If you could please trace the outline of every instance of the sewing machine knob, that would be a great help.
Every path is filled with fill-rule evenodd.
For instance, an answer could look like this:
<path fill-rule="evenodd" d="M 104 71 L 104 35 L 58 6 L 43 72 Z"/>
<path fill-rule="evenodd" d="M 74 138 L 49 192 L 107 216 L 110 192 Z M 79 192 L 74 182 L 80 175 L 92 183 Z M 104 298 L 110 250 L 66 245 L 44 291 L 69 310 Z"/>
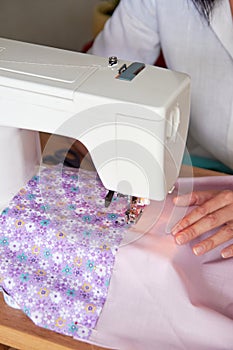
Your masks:
<path fill-rule="evenodd" d="M 111 67 L 112 67 L 118 64 L 118 58 L 115 56 L 110 56 L 109 59 L 109 64 L 107 64 Z"/>

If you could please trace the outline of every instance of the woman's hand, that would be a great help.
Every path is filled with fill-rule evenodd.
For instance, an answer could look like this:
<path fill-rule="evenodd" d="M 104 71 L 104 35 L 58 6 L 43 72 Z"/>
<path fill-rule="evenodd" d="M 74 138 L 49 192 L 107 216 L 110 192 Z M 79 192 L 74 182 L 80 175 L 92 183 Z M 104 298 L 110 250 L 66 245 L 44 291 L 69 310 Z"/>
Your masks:
<path fill-rule="evenodd" d="M 216 233 L 193 246 L 193 252 L 197 255 L 201 255 L 209 251 L 222 244 L 227 242 L 233 238 L 233 191 L 229 190 L 223 191 L 199 191 L 184 195 L 174 198 L 174 204 L 178 206 L 184 206 L 197 205 L 198 207 L 194 209 L 175 225 L 171 231 L 174 236 L 177 244 L 182 245 L 205 233 L 214 228 L 218 228 Z M 233 244 L 230 244 L 221 251 L 221 257 L 226 258 L 233 257 Z"/>

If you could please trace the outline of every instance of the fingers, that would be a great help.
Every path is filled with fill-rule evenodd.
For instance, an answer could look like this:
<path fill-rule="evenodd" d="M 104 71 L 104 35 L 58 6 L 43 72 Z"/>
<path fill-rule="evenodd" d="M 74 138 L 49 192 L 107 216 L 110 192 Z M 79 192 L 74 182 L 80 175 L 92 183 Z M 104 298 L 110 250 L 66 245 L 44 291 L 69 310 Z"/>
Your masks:
<path fill-rule="evenodd" d="M 200 204 L 199 206 L 192 211 L 173 227 L 172 232 L 175 238 L 177 244 L 182 245 L 189 242 L 195 238 L 215 228 L 220 227 L 220 229 L 213 235 L 203 240 L 194 246 L 193 249 L 194 254 L 201 255 L 232 239 L 233 239 L 233 191 L 228 190 L 220 192 L 207 191 L 201 192 L 195 192 L 191 195 L 182 196 L 177 198 L 178 205 L 185 205 L 184 203 Z M 233 244 L 232 244 L 222 250 L 221 254 L 223 258 L 233 257 Z"/>
<path fill-rule="evenodd" d="M 217 193 L 216 191 L 211 191 L 195 192 L 192 194 L 191 203 L 200 204 L 200 206 L 193 210 L 175 225 L 172 230 L 172 234 L 175 235 L 180 232 L 188 228 L 192 230 L 186 235 L 190 235 L 190 239 L 187 239 L 187 241 L 211 229 L 219 226 L 228 221 L 232 219 L 233 207 L 233 192 L 228 190 Z M 197 224 L 196 226 L 192 227 L 196 222 Z M 202 230 L 201 226 L 204 225 Z"/>
<path fill-rule="evenodd" d="M 193 247 L 193 251 L 195 255 L 200 256 L 198 255 L 202 255 L 207 252 L 228 241 L 233 238 L 233 222 L 229 222 L 229 223 L 223 226 L 222 227 L 218 232 L 197 244 Z M 230 245 L 221 252 L 222 257 L 227 258 L 233 256 L 233 245 Z"/>
<path fill-rule="evenodd" d="M 176 242 L 180 245 L 188 242 L 204 233 L 209 231 L 224 224 L 232 219 L 233 207 L 233 205 L 229 205 L 205 216 L 199 220 L 195 221 L 194 224 L 191 224 L 180 231 L 176 233 L 172 232 L 172 234 L 176 236 L 175 237 Z M 192 223 L 192 219 L 188 221 Z M 187 224 L 187 220 L 186 219 L 185 224 L 186 225 Z"/>

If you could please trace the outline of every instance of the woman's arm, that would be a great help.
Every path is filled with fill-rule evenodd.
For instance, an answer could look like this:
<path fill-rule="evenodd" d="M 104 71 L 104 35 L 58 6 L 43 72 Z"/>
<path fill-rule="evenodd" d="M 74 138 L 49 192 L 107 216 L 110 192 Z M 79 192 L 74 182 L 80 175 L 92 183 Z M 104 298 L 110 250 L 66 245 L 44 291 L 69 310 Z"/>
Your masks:
<path fill-rule="evenodd" d="M 89 52 L 97 55 L 106 57 L 113 56 L 132 61 L 140 61 L 149 64 L 153 64 L 159 55 L 160 49 L 160 42 L 158 32 L 157 23 L 156 2 L 151 0 L 143 0 L 139 1 L 131 0 L 121 0 L 118 6 L 111 17 L 106 23 L 102 32 L 97 36 L 91 49 Z"/>

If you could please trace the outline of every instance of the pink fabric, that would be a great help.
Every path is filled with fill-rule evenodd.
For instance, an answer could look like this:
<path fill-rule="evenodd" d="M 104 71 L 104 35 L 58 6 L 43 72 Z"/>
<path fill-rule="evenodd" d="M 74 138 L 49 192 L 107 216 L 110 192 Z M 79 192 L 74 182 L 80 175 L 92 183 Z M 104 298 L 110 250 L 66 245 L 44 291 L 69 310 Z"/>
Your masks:
<path fill-rule="evenodd" d="M 172 198 L 178 189 L 185 192 L 191 189 L 194 181 L 194 189 L 204 189 L 211 188 L 220 189 L 229 188 L 233 189 L 233 177 L 229 176 L 217 177 L 190 179 L 180 179 L 173 194 L 169 195 L 163 209 L 163 204 L 154 202 L 145 211 L 137 229 L 127 233 L 128 243 L 122 245 L 117 255 L 107 300 L 95 329 L 90 340 L 94 343 L 114 349 L 129 350 L 150 350 L 154 349 L 165 350 L 224 350 L 233 350 L 233 259 L 223 260 L 220 256 L 220 249 L 218 248 L 201 257 L 194 256 L 189 245 L 180 247 L 175 244 L 172 236 L 166 232 L 184 213 L 184 208 L 174 208 L 172 204 Z"/>

